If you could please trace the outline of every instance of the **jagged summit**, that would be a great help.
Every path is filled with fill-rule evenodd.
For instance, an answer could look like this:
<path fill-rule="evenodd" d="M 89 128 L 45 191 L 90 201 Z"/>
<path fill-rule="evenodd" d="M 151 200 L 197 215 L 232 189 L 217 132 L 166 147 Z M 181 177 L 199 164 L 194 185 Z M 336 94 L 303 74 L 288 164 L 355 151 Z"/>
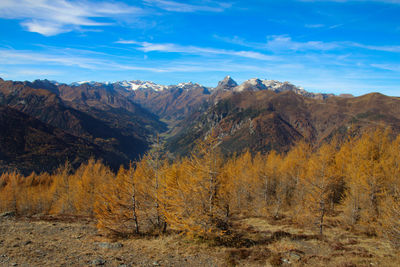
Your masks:
<path fill-rule="evenodd" d="M 239 85 L 230 77 L 232 76 L 226 76 L 222 81 L 218 82 L 218 84 L 216 88 L 214 89 L 219 90 L 229 90 Z"/>
<path fill-rule="evenodd" d="M 114 85 L 118 85 L 127 89 L 132 90 L 142 90 L 151 89 L 155 91 L 162 91 L 166 89 L 168 87 L 166 86 L 157 84 L 153 82 L 149 81 L 139 81 L 141 80 L 127 81 L 126 80 L 124 81 L 114 83 Z"/>
<path fill-rule="evenodd" d="M 95 85 L 97 82 L 95 81 L 76 81 L 78 82 L 74 82 L 68 85 L 72 86 L 79 86 L 83 84 Z"/>
<path fill-rule="evenodd" d="M 289 82 L 281 82 L 274 80 L 262 80 L 257 78 L 253 78 L 245 81 L 239 85 L 228 75 L 224 80 L 219 82 L 217 87 L 215 89 L 217 90 L 221 89 L 235 91 L 233 92 L 254 91 L 268 90 L 278 93 L 285 91 L 291 91 L 297 94 L 308 97 L 319 99 L 324 99 L 328 97 L 333 96 L 333 94 L 325 94 L 308 92 L 302 87 L 294 85 Z"/>
<path fill-rule="evenodd" d="M 234 91 L 238 92 L 245 91 L 253 91 L 266 90 L 267 88 L 263 83 L 263 81 L 257 78 L 253 78 L 244 82 L 240 85 L 234 88 Z"/>
<path fill-rule="evenodd" d="M 98 86 L 105 85 L 114 87 L 122 88 L 128 91 L 147 91 L 160 92 L 178 89 L 182 89 L 186 91 L 191 91 L 201 89 L 203 89 L 207 94 L 213 91 L 217 92 L 220 91 L 231 91 L 236 92 L 269 90 L 278 93 L 285 91 L 290 91 L 303 96 L 319 99 L 324 99 L 334 95 L 332 94 L 325 94 L 308 92 L 303 87 L 294 85 L 288 81 L 282 82 L 274 80 L 264 80 L 257 78 L 253 78 L 245 81 L 239 85 L 232 77 L 228 75 L 223 80 L 219 81 L 217 86 L 213 88 L 206 87 L 199 84 L 191 82 L 179 83 L 175 85 L 163 85 L 148 81 L 135 80 L 127 81 L 128 80 L 113 82 L 115 83 L 107 82 L 83 81 L 72 83 L 69 86 L 79 86 L 85 84 L 92 86 Z"/>
<path fill-rule="evenodd" d="M 181 88 L 187 90 L 192 88 L 196 86 L 200 86 L 199 84 L 191 82 L 191 81 L 187 82 L 180 83 L 176 85 L 171 85 L 170 88 L 173 87 Z"/>

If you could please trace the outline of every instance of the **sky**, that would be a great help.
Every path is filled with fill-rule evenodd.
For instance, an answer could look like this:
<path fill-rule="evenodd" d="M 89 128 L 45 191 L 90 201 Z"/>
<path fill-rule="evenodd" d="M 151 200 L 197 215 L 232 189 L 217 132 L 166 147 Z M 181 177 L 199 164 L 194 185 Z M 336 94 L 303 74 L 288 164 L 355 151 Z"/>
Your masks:
<path fill-rule="evenodd" d="M 0 77 L 9 80 L 24 80 L 47 79 L 67 83 L 78 81 L 98 81 L 147 80 L 166 85 L 190 81 L 207 86 L 214 86 L 228 74 L 239 83 L 251 78 L 270 79 L 290 82 L 312 92 L 363 94 L 375 92 L 400 97 L 400 0 L 230 0 L 222 1 L 202 0 L 192 1 L 165 0 L 109 1 L 79 0 L 0 0 Z"/>

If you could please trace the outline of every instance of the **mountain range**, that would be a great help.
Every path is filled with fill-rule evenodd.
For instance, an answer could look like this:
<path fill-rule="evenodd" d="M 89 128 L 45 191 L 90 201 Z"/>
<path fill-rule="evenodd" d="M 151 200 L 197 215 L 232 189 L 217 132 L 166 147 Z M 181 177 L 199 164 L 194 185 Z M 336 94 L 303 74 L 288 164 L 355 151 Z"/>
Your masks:
<path fill-rule="evenodd" d="M 254 152 L 266 152 L 270 150 L 287 151 L 296 141 L 303 140 L 317 144 L 338 135 L 344 136 L 348 131 L 358 131 L 375 126 L 389 127 L 396 133 L 400 132 L 400 98 L 392 97 L 374 93 L 358 97 L 350 95 L 340 95 L 312 93 L 290 83 L 271 80 L 251 79 L 239 84 L 228 75 L 213 88 L 189 82 L 166 86 L 147 81 L 124 81 L 112 83 L 88 82 L 78 82 L 66 84 L 45 80 L 38 80 L 31 82 L 21 82 L 0 80 L 0 167 L 4 170 L 17 169 L 26 174 L 32 171 L 38 172 L 54 170 L 67 159 L 77 166 L 91 157 L 100 158 L 115 170 L 122 164 L 126 165 L 132 160 L 138 159 L 149 149 L 159 135 L 172 156 L 188 155 L 197 140 L 202 139 L 213 131 L 221 139 L 220 146 L 224 154 L 239 153 L 248 149 Z"/>

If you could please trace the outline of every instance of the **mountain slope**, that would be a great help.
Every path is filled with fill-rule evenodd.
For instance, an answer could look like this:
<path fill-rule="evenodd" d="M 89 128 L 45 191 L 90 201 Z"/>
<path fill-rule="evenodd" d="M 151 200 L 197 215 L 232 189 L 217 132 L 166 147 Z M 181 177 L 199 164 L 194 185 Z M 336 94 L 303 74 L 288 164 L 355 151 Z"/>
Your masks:
<path fill-rule="evenodd" d="M 74 136 L 83 138 L 89 142 L 101 147 L 100 153 L 107 151 L 115 155 L 119 160 L 119 164 L 127 164 L 130 160 L 140 157 L 148 148 L 151 143 L 151 138 L 156 132 L 165 130 L 165 124 L 159 121 L 157 117 L 116 92 L 102 92 L 101 88 L 88 88 L 85 92 L 84 88 L 68 88 L 64 85 L 55 85 L 46 81 L 24 82 L 0 81 L 0 105 L 8 106 L 34 117 L 46 124 L 59 128 Z M 61 99 L 64 94 L 71 98 Z"/>
<path fill-rule="evenodd" d="M 68 159 L 74 167 L 77 167 L 83 162 L 87 160 L 91 157 L 97 157 L 101 155 L 105 162 L 116 169 L 123 159 L 112 153 L 104 151 L 99 147 L 81 138 L 71 135 L 60 129 L 51 126 L 23 113 L 9 107 L 0 107 L 0 165 L 2 172 L 8 170 L 17 169 L 23 173 L 28 174 L 33 171 L 37 172 L 52 171 Z"/>
<path fill-rule="evenodd" d="M 239 85 L 228 75 L 214 89 L 192 83 L 164 86 L 149 82 L 136 81 L 111 83 L 79 82 L 72 85 L 60 84 L 46 80 L 39 80 L 32 82 L 17 82 L 0 80 L 0 104 L 17 110 L 35 118 L 48 125 L 86 142 L 96 156 L 106 159 L 111 154 L 115 160 L 107 159 L 114 164 L 126 164 L 131 160 L 138 158 L 149 149 L 157 134 L 163 133 L 162 138 L 166 139 L 166 148 L 177 156 L 189 153 L 197 140 L 202 139 L 213 131 L 221 140 L 220 146 L 225 154 L 239 153 L 245 150 L 266 152 L 272 149 L 280 151 L 288 151 L 293 144 L 300 140 L 318 144 L 337 135 L 344 135 L 351 130 L 360 131 L 373 126 L 391 127 L 396 133 L 400 131 L 400 99 L 379 94 L 371 94 L 359 97 L 312 93 L 290 83 L 270 80 L 251 79 Z M 8 159 L 10 154 L 0 151 L 0 159 Z M 60 154 L 57 160 L 65 158 Z"/>
<path fill-rule="evenodd" d="M 183 119 L 195 110 L 199 108 L 207 102 L 211 94 L 208 88 L 197 84 L 189 83 L 181 84 L 174 86 L 169 86 L 161 90 L 157 90 L 158 87 L 154 88 L 146 88 L 139 90 L 129 90 L 128 92 L 125 88 L 118 87 L 126 96 L 158 116 L 168 121 L 175 121 Z"/>
<path fill-rule="evenodd" d="M 353 98 L 331 97 L 324 99 L 316 99 L 303 96 L 291 91 L 285 91 L 278 93 L 267 90 L 261 91 L 250 91 L 236 92 L 224 98 L 209 108 L 206 112 L 190 117 L 181 123 L 180 131 L 168 140 L 168 148 L 172 153 L 187 154 L 197 139 L 202 139 L 213 131 L 221 140 L 220 146 L 225 154 L 230 154 L 234 152 L 241 152 L 248 148 L 253 152 L 259 151 L 264 152 L 271 150 L 287 151 L 291 145 L 300 140 L 305 140 L 317 144 L 338 134 L 343 135 L 350 130 L 361 131 L 366 128 L 378 126 L 392 128 L 396 133 L 400 133 L 400 98 L 389 97 L 377 93 Z"/>

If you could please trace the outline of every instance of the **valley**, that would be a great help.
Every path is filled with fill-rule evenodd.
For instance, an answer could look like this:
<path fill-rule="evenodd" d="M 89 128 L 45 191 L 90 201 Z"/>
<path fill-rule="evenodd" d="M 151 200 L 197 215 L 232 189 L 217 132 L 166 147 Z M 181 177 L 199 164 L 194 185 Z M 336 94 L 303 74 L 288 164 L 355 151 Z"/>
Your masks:
<path fill-rule="evenodd" d="M 42 123 L 85 141 L 86 145 L 77 145 L 85 156 L 70 155 L 66 152 L 58 152 L 58 154 L 42 153 L 42 157 L 46 158 L 46 154 L 53 159 L 46 164 L 32 163 L 28 169 L 27 161 L 22 161 L 19 167 L 16 158 L 10 154 L 2 159 L 2 165 L 22 171 L 27 175 L 31 172 L 52 171 L 68 158 L 75 167 L 91 157 L 101 159 L 115 170 L 121 165 L 127 166 L 130 161 L 141 158 L 151 147 L 159 135 L 171 158 L 188 155 L 197 140 L 202 140 L 213 131 L 217 134 L 221 141 L 220 147 L 225 155 L 230 155 L 248 150 L 265 153 L 272 150 L 285 153 L 296 143 L 302 140 L 318 145 L 336 136 L 344 136 L 351 131 L 359 133 L 374 126 L 388 127 L 398 134 L 400 127 L 400 102 L 398 98 L 374 93 L 358 97 L 326 94 L 309 93 L 302 88 L 289 83 L 270 80 L 251 79 L 239 85 L 228 75 L 214 89 L 189 82 L 168 86 L 160 85 L 151 82 L 129 81 L 111 83 L 81 82 L 68 85 L 46 80 L 37 80 L 33 82 L 17 82 L 0 80 L 0 104 L 9 109 L 13 109 L 38 120 Z M 23 144 L 19 144 L 19 155 L 30 153 Z M 8 145 L 2 142 L 2 155 Z M 32 141 L 31 146 L 42 144 Z M 13 126 L 4 124 L 3 129 Z M 58 142 L 66 142 L 59 138 Z"/>

